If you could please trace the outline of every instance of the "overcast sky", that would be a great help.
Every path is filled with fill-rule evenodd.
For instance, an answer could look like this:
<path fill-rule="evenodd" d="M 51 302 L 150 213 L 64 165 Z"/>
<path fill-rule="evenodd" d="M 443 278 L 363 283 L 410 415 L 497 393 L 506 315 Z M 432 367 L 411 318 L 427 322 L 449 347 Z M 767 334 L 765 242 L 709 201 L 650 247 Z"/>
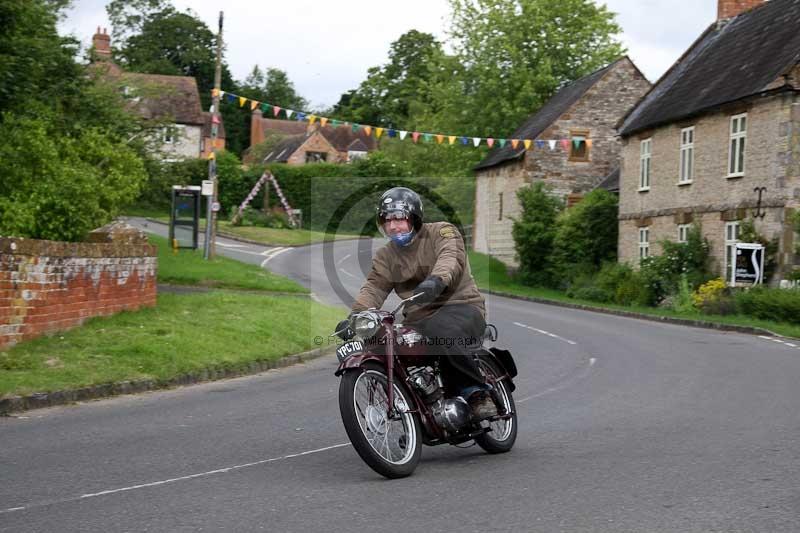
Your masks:
<path fill-rule="evenodd" d="M 304 0 L 292 0 L 285 2 L 266 2 L 255 0 L 172 0 L 179 9 L 191 8 L 215 32 L 220 8 L 225 11 L 224 38 L 227 46 L 226 59 L 236 79 L 243 80 L 255 64 L 279 68 L 287 72 L 299 93 L 317 107 L 335 104 L 343 92 L 356 87 L 365 78 L 368 67 L 382 64 L 387 60 L 389 45 L 406 31 L 413 29 L 434 34 L 445 42 L 449 8 L 446 0 L 404 0 L 400 1 L 342 0 L 335 2 Z M 616 14 L 623 31 L 621 38 L 633 60 L 651 81 L 657 80 L 666 70 L 716 17 L 717 0 L 605 0 L 606 5 Z M 61 33 L 72 33 L 88 46 L 97 26 L 109 27 L 105 10 L 106 0 L 74 0 L 74 6 L 60 26 Z"/>

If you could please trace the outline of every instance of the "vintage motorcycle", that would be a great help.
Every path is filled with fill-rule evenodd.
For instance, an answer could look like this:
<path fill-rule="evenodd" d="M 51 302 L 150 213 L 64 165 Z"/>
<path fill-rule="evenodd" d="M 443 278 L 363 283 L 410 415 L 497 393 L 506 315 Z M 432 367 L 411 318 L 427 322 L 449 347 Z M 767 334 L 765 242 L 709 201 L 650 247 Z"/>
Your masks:
<path fill-rule="evenodd" d="M 510 352 L 493 347 L 488 349 L 481 344 L 471 350 L 487 382 L 492 385 L 491 395 L 498 409 L 498 415 L 484 420 L 474 420 L 469 405 L 462 397 L 445 398 L 438 358 L 429 354 L 430 350 L 421 334 L 396 322 L 396 314 L 407 304 L 412 303 L 417 295 L 404 300 L 391 312 L 373 309 L 354 314 L 349 324 L 355 336 L 336 350 L 339 365 L 335 375 L 340 376 L 339 405 L 343 423 L 352 444 L 362 459 L 375 471 L 388 478 L 406 477 L 414 471 L 420 459 L 421 445 L 460 444 L 473 440 L 488 453 L 501 453 L 511 451 L 517 435 L 517 417 L 512 393 L 515 388 L 513 379 L 518 373 Z M 497 340 L 497 328 L 489 324 L 482 340 Z"/>

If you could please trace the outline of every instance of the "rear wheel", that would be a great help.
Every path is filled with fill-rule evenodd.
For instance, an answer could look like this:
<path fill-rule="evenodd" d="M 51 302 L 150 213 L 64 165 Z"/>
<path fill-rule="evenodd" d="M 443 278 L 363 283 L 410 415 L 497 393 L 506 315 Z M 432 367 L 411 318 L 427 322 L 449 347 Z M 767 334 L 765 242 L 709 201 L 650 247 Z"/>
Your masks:
<path fill-rule="evenodd" d="M 490 431 L 475 438 L 476 443 L 488 453 L 503 453 L 511 450 L 515 442 L 517 434 L 517 416 L 513 398 L 505 380 L 494 383 L 495 399 L 499 401 L 498 409 L 503 410 L 507 413 L 511 413 L 510 417 L 489 422 Z M 496 361 L 492 358 L 483 354 L 478 354 L 478 363 L 481 370 L 486 376 L 495 380 L 506 374 L 500 368 Z"/>
<path fill-rule="evenodd" d="M 342 376 L 339 391 L 339 402 L 341 415 L 346 432 L 358 454 L 375 471 L 388 478 L 400 478 L 410 475 L 418 463 L 421 453 L 420 425 L 416 414 L 409 412 L 413 407 L 413 400 L 402 383 L 394 382 L 394 405 L 396 413 L 392 418 L 388 412 L 387 386 L 388 380 L 383 367 L 377 363 L 369 362 L 359 369 L 347 372 Z"/>

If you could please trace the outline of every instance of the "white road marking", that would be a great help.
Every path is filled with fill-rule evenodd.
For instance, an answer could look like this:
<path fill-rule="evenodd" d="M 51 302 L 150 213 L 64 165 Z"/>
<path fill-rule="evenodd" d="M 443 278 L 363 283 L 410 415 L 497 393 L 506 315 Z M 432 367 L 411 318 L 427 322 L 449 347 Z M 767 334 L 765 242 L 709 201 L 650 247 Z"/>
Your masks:
<path fill-rule="evenodd" d="M 352 278 L 357 279 L 357 276 L 356 276 L 342 268 L 339 268 L 339 272 L 340 271 L 348 276 Z"/>
<path fill-rule="evenodd" d="M 758 338 L 759 338 L 781 344 L 791 348 L 800 349 L 800 346 L 794 343 L 787 342 L 775 337 L 770 337 L 762 335 L 759 335 Z"/>
<path fill-rule="evenodd" d="M 530 326 L 518 322 L 514 322 L 514 325 L 528 329 L 534 331 L 538 333 L 552 337 L 565 342 L 571 345 L 576 345 L 577 342 L 567 339 L 553 333 Z"/>
<path fill-rule="evenodd" d="M 247 248 L 248 246 L 249 245 L 239 244 L 234 244 L 219 242 L 215 243 L 219 246 L 230 248 Z"/>
<path fill-rule="evenodd" d="M 30 504 L 26 506 L 14 507 L 6 509 L 0 510 L 0 514 L 24 510 L 34 507 L 39 507 L 47 505 L 76 501 L 100 496 L 113 494 L 157 486 L 218 474 L 225 473 L 240 469 L 269 463 L 321 452 L 350 445 L 349 442 L 306 451 L 233 466 L 190 475 L 114 489 L 106 490 L 94 493 L 89 493 L 57 500 Z"/>
<path fill-rule="evenodd" d="M 292 249 L 288 247 L 277 247 L 263 252 L 259 255 L 267 256 L 261 264 L 261 267 L 264 268 L 268 262 L 272 259 L 285 252 Z"/>
<path fill-rule="evenodd" d="M 341 263 L 345 261 L 347 258 L 351 257 L 351 254 L 347 254 L 338 261 L 337 262 L 337 266 L 341 265 Z"/>
<path fill-rule="evenodd" d="M 532 399 L 556 392 L 569 386 L 575 381 L 585 378 L 589 373 L 594 365 L 596 364 L 597 359 L 593 357 L 589 359 L 588 365 L 580 369 L 578 373 L 567 377 L 563 379 L 556 385 L 532 395 L 519 400 L 515 400 L 516 405 Z"/>

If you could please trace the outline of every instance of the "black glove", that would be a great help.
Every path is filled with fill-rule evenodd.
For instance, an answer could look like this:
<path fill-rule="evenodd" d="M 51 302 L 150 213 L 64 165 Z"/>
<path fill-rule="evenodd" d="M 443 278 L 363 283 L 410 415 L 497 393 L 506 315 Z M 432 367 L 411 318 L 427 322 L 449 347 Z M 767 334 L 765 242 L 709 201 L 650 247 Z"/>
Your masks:
<path fill-rule="evenodd" d="M 348 317 L 348 319 L 342 320 L 336 327 L 333 333 L 343 340 L 346 341 L 354 337 L 355 333 L 349 325 L 350 321 Z"/>
<path fill-rule="evenodd" d="M 413 303 L 418 304 L 423 304 L 432 302 L 445 290 L 446 286 L 438 276 L 429 276 L 416 287 L 413 292 L 414 295 L 421 294 L 424 295 L 415 299 Z"/>

